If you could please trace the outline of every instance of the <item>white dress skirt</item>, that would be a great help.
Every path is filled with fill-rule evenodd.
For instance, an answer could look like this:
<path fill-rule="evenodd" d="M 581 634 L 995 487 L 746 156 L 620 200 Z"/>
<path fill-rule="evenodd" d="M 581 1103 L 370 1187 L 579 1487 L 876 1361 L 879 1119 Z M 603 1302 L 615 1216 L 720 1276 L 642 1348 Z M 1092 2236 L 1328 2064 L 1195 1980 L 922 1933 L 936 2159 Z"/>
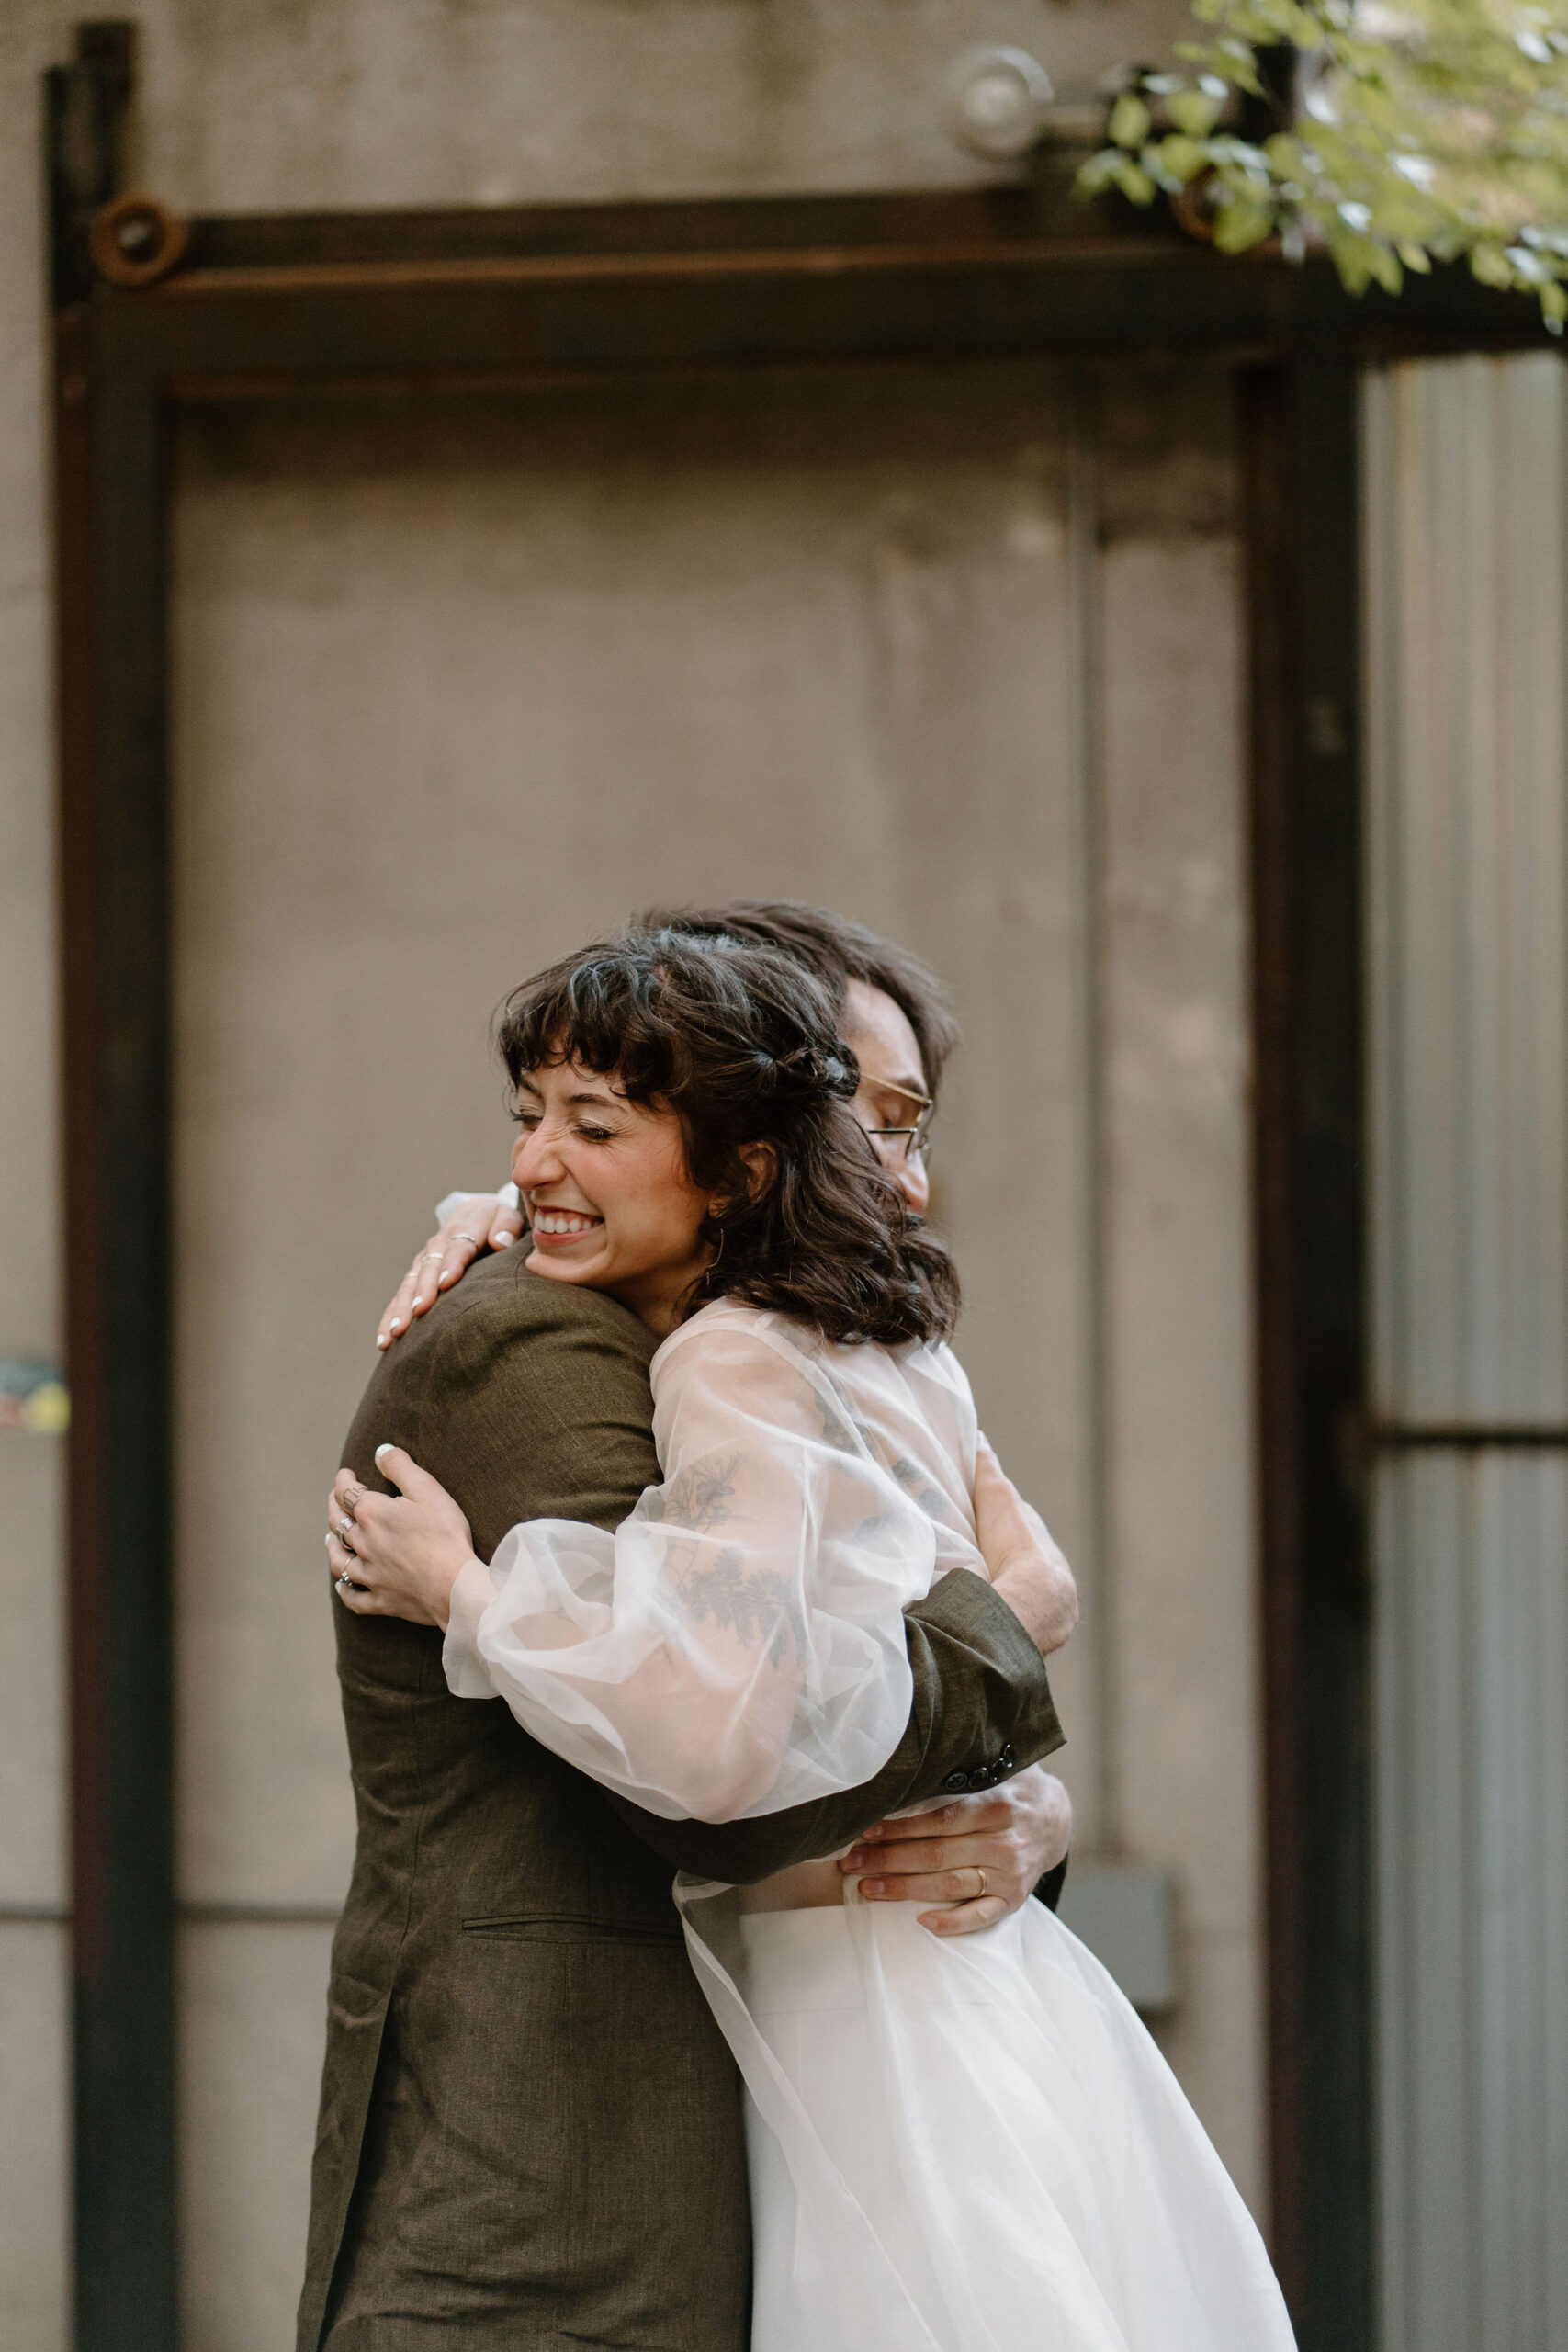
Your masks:
<path fill-rule="evenodd" d="M 754 2236 L 753 2352 L 1290 2352 L 1295 2338 L 1258 2230 L 1156 2044 L 1110 1976 L 1066 1928 L 1037 1902 L 978 1936 L 941 1939 L 919 1925 L 917 1905 L 850 1902 L 843 1907 L 740 1915 L 733 1891 L 682 1879 L 677 1886 L 695 1969 L 744 2075 Z"/>

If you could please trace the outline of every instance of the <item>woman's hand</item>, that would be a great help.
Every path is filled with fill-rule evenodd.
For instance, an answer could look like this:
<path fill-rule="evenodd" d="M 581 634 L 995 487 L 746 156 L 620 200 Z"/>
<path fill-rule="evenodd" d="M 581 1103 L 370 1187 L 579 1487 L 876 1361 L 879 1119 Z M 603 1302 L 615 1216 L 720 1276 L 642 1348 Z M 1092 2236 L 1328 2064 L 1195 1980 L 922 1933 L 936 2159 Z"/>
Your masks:
<path fill-rule="evenodd" d="M 387 1615 L 445 1630 L 449 1620 L 451 1589 L 460 1569 L 474 1556 L 471 1532 L 463 1513 L 446 1489 L 400 1450 L 387 1444 L 377 1450 L 377 1463 L 381 1475 L 400 1490 L 395 1497 L 379 1496 L 358 1484 L 347 1469 L 339 1472 L 329 1503 L 327 1546 L 339 1600 L 355 1613 Z"/>
<path fill-rule="evenodd" d="M 376 1345 L 384 1350 L 406 1329 L 413 1317 L 426 1313 L 438 1295 L 457 1282 L 471 1261 L 483 1251 L 507 1249 L 520 1238 L 525 1224 L 519 1210 L 492 1193 L 464 1195 L 454 1211 L 418 1254 L 380 1319 Z"/>
<path fill-rule="evenodd" d="M 982 1435 L 977 1448 L 975 1495 L 976 1538 L 994 1587 L 1021 1622 L 1043 1657 L 1064 1646 L 1077 1623 L 1078 1610 L 1077 1587 L 1069 1566 L 1037 1513 L 1025 1502 L 1005 1473 L 988 1442 Z"/>

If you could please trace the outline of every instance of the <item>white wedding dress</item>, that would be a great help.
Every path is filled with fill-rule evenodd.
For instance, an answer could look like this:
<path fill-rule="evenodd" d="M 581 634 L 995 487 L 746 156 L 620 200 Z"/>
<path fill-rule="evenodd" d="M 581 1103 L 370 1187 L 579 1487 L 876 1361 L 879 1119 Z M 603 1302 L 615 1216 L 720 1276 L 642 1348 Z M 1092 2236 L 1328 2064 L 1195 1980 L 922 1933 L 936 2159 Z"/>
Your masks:
<path fill-rule="evenodd" d="M 1104 1969 L 1049 1912 L 1034 1902 L 982 1935 L 945 1940 L 919 1927 L 915 1906 L 859 1902 L 817 1910 L 745 1911 L 735 1889 L 681 1879 L 676 1889 L 695 1970 L 745 2078 L 755 2251 L 752 2352 L 1290 2352 L 1294 2338 L 1258 2233 L 1155 2044 Z M 656 1442 L 664 1476 L 615 1535 L 564 1521 L 528 1521 L 510 1531 L 489 1567 L 471 1561 L 455 1584 L 446 1671 L 457 1695 L 504 1698 L 528 1731 L 575 1765 L 664 1816 L 722 1820 L 771 1812 L 871 1779 L 901 1737 L 912 1696 L 901 1611 L 942 1574 L 984 1572 L 971 1508 L 977 1430 L 966 1378 L 947 1347 L 834 1346 L 779 1315 L 723 1302 L 705 1307 L 662 1344 L 652 1363 Z"/>

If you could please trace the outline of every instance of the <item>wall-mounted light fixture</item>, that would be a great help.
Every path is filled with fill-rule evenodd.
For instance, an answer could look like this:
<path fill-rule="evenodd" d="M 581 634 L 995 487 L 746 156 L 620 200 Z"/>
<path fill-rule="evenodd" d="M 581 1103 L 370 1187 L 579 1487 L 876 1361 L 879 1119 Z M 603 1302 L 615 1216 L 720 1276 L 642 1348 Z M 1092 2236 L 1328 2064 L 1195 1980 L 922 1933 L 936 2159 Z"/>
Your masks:
<path fill-rule="evenodd" d="M 971 153 L 987 161 L 1005 161 L 1024 155 L 1039 141 L 1055 90 L 1045 69 L 1030 53 L 1013 45 L 983 45 L 964 52 L 949 69 L 944 90 L 943 117 L 952 137 Z"/>

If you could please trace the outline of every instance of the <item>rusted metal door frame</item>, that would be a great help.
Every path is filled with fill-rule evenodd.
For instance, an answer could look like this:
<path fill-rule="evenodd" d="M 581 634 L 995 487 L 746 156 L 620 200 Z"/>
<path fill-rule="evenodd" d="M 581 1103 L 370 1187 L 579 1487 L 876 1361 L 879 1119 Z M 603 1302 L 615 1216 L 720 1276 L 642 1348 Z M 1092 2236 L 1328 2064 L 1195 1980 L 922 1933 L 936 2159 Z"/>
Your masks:
<path fill-rule="evenodd" d="M 1257 1096 L 1259 1403 L 1269 1806 L 1270 2007 L 1276 2228 L 1304 2352 L 1371 2352 L 1366 1525 L 1356 1439 L 1365 1409 L 1356 368 L 1373 351 L 1526 345 L 1538 338 L 1529 309 L 1451 272 L 1416 283 L 1403 304 L 1348 302 L 1326 267 L 1224 260 L 1159 225 L 1069 214 L 1048 184 L 964 193 L 200 220 L 175 267 L 137 288 L 106 282 L 89 238 L 114 183 L 130 47 L 89 28 L 73 64 L 51 76 L 67 1334 L 75 1416 L 70 1441 L 77 2342 L 83 2352 L 171 2352 L 176 2340 L 166 445 L 181 406 L 229 400 L 584 386 L 637 375 L 941 358 L 1228 358 L 1241 379 L 1248 455 Z"/>
<path fill-rule="evenodd" d="M 1269 2018 L 1269 2118 L 1275 2254 L 1304 2352 L 1373 2352 L 1375 2175 L 1371 1922 L 1371 1557 L 1365 1448 L 1369 1341 L 1364 1080 L 1359 375 L 1355 350 L 1309 348 L 1248 380 L 1246 439 L 1252 801 L 1254 1176 Z"/>

